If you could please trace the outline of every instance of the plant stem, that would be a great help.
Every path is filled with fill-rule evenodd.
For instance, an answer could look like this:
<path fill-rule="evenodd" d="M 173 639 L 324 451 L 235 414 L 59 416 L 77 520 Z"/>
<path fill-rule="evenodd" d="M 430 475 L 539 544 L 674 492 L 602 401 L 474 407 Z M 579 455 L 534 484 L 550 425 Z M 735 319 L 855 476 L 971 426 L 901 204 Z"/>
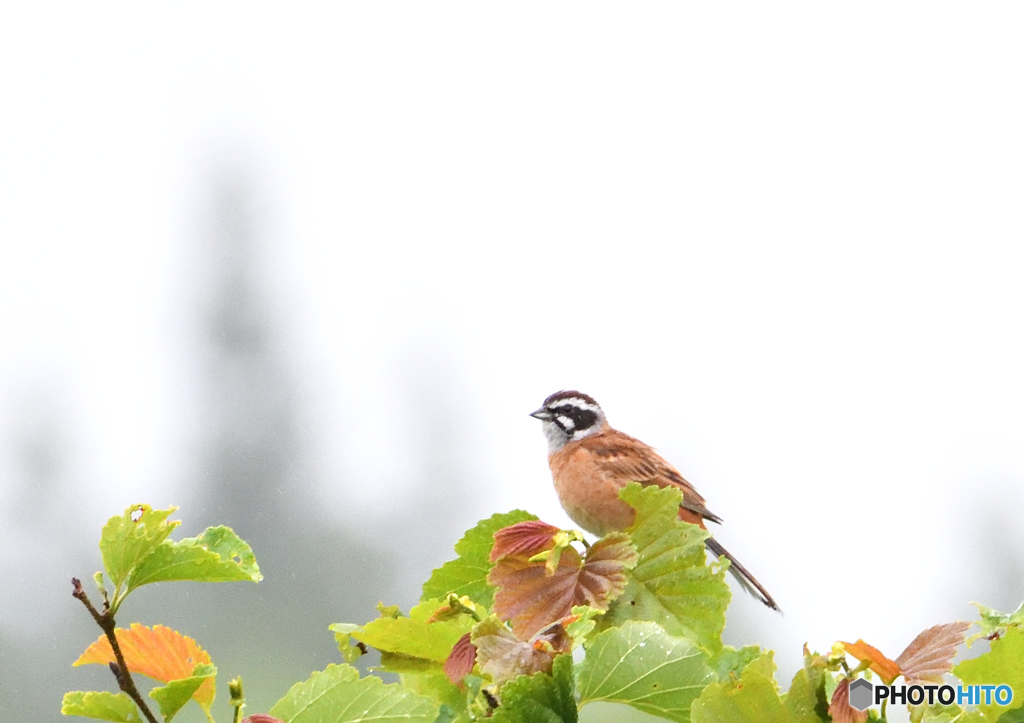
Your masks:
<path fill-rule="evenodd" d="M 230 702 L 234 710 L 233 723 L 241 723 L 242 717 L 242 713 L 245 703 L 242 680 L 241 675 L 229 681 Z"/>
<path fill-rule="evenodd" d="M 97 611 L 82 588 L 81 583 L 77 578 L 72 578 L 73 590 L 73 596 L 82 602 L 107 637 L 116 659 L 116 663 L 110 663 L 110 667 L 116 679 L 121 690 L 131 697 L 150 723 L 158 723 L 156 718 L 142 697 L 133 680 L 116 637 L 116 628 L 114 618 L 108 603 L 105 602 L 103 614 Z"/>

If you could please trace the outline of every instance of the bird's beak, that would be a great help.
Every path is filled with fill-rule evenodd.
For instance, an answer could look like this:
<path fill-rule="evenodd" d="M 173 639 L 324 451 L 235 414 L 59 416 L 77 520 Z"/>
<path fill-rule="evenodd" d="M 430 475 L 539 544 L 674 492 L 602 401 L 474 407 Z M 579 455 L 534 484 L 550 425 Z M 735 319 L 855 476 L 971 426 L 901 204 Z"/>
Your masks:
<path fill-rule="evenodd" d="M 551 420 L 554 415 L 549 411 L 544 408 L 541 408 L 529 414 L 530 416 L 544 421 Z"/>

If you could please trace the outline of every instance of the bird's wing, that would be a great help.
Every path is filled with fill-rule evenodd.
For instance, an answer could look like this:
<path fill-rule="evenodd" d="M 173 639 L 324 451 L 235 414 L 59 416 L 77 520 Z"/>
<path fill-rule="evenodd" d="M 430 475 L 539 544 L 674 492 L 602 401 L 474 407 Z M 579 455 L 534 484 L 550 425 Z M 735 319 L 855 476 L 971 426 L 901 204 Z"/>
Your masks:
<path fill-rule="evenodd" d="M 611 431 L 582 439 L 580 443 L 588 447 L 598 461 L 598 465 L 604 473 L 625 482 L 634 481 L 644 484 L 653 484 L 663 487 L 675 487 L 683 492 L 682 507 L 705 519 L 719 523 L 722 519 L 706 508 L 704 499 L 685 478 L 650 446 L 617 430 Z"/>

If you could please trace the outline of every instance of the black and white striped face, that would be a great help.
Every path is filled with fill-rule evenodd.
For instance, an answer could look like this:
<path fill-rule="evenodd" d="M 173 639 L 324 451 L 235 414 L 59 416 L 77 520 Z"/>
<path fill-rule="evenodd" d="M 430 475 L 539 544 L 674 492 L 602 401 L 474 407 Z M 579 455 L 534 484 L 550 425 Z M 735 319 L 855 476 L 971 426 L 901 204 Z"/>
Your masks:
<path fill-rule="evenodd" d="M 584 438 L 601 430 L 605 423 L 605 415 L 595 400 L 587 395 L 576 391 L 560 391 L 548 397 L 540 408 L 530 415 L 543 421 L 543 430 L 548 441 L 549 453 L 560 450 L 568 442 Z"/>

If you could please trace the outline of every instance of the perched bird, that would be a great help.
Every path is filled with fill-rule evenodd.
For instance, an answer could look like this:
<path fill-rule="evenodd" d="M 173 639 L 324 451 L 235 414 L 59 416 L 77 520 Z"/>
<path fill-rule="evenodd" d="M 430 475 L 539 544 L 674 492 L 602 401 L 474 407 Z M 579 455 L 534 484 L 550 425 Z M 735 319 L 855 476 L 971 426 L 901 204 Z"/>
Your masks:
<path fill-rule="evenodd" d="M 650 446 L 611 427 L 598 403 L 592 397 L 577 391 L 560 391 L 549 396 L 531 416 L 541 420 L 548 443 L 549 463 L 556 491 L 562 506 L 573 521 L 589 532 L 601 536 L 613 531 L 623 531 L 633 524 L 634 509 L 619 498 L 618 492 L 631 481 L 662 487 L 674 487 L 684 493 L 678 519 L 705 527 L 704 520 L 720 523 L 721 519 L 706 508 L 704 499 L 686 479 Z M 715 555 L 730 560 L 729 570 L 745 589 L 774 611 L 779 609 L 773 598 L 749 571 L 713 537 L 708 537 L 704 545 Z"/>

